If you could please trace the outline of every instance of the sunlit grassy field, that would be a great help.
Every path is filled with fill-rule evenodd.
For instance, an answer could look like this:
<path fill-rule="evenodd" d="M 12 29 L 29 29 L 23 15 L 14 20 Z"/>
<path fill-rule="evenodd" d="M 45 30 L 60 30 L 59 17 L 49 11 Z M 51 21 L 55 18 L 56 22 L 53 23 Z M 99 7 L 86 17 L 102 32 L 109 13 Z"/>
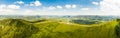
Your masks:
<path fill-rule="evenodd" d="M 114 20 L 112 20 L 108 22 L 105 22 L 93 24 L 88 25 L 90 24 L 81 24 L 70 22 L 63 21 L 57 20 L 43 20 L 33 21 L 29 21 L 21 19 L 3 19 L 5 20 L 1 20 L 0 23 L 0 38 L 120 38 L 120 21 L 119 21 L 120 19 Z"/>

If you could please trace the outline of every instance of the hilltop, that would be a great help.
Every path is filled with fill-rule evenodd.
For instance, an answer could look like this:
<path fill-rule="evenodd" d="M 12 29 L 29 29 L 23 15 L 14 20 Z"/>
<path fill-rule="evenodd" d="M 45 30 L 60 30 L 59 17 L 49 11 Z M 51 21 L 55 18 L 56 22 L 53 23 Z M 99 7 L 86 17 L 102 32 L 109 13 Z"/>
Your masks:
<path fill-rule="evenodd" d="M 120 19 L 114 20 L 108 22 L 104 22 L 96 24 L 90 24 L 92 25 L 86 24 L 81 24 L 70 22 L 63 21 L 59 20 L 43 20 L 33 21 L 29 21 L 21 19 L 3 19 L 5 20 L 1 20 L 0 23 L 0 37 L 3 38 L 119 38 L 120 36 L 119 29 L 120 31 L 119 27 L 120 29 L 119 25 L 120 27 L 120 21 L 119 21 Z"/>

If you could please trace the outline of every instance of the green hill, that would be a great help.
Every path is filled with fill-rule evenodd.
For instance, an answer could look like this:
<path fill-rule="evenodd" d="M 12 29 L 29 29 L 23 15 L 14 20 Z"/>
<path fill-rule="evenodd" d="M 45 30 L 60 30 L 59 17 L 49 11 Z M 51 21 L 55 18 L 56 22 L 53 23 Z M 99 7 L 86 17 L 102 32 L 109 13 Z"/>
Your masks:
<path fill-rule="evenodd" d="M 120 19 L 115 20 L 108 22 L 101 23 L 97 24 L 87 25 L 89 24 L 79 24 L 68 22 L 61 21 L 51 20 L 44 20 L 32 21 L 28 21 L 21 19 L 3 19 L 5 20 L 1 20 L 0 23 L 0 37 L 3 38 L 120 38 Z"/>

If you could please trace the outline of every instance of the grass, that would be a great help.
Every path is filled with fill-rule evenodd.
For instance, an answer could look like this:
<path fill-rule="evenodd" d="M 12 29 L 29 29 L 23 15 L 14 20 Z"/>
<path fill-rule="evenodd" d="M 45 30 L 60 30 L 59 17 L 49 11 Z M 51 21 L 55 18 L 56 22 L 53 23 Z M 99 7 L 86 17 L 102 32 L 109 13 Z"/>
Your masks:
<path fill-rule="evenodd" d="M 120 26 L 119 28 L 120 25 L 118 21 L 116 20 L 115 20 L 108 22 L 101 23 L 97 24 L 87 25 L 71 23 L 62 21 L 52 20 L 39 21 L 35 21 L 34 23 L 34 21 L 30 22 L 25 20 L 19 19 L 8 19 L 0 21 L 0 25 L 1 25 L 0 27 L 2 26 L 3 26 L 5 27 L 1 29 L 1 27 L 0 30 L 0 37 L 3 38 L 119 38 L 119 33 L 118 35 L 120 28 L 119 30 Z"/>

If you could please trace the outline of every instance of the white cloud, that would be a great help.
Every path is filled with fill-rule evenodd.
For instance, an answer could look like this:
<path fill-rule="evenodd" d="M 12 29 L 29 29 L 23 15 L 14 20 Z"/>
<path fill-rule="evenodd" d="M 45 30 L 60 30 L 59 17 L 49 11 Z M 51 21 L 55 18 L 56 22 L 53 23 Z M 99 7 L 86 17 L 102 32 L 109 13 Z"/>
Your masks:
<path fill-rule="evenodd" d="M 20 9 L 20 7 L 21 6 L 13 5 L 8 5 L 2 4 L 4 5 L 0 5 L 0 15 L 4 15 L 15 14 L 18 12 L 18 10 L 14 10 L 16 9 Z M 20 12 L 20 10 L 19 11 Z"/>
<path fill-rule="evenodd" d="M 37 0 L 34 2 L 30 2 L 30 4 L 25 5 L 27 6 L 41 6 L 43 4 L 39 1 Z"/>
<path fill-rule="evenodd" d="M 86 10 L 90 10 L 90 8 L 81 8 L 81 10 L 86 11 Z"/>
<path fill-rule="evenodd" d="M 42 4 L 41 5 L 40 1 L 36 1 L 34 2 L 35 6 L 41 6 Z"/>
<path fill-rule="evenodd" d="M 108 15 L 120 15 L 120 0 L 104 0 L 100 2 L 100 10 L 101 10 L 103 14 Z"/>
<path fill-rule="evenodd" d="M 72 8 L 76 8 L 77 6 L 76 5 L 72 5 Z"/>
<path fill-rule="evenodd" d="M 6 9 L 0 9 L 0 15 L 8 15 L 12 14 L 12 15 L 17 13 L 20 13 L 20 11 L 18 12 L 18 10 Z"/>
<path fill-rule="evenodd" d="M 120 9 L 120 0 L 104 0 L 100 2 L 100 4 L 101 10 L 106 11 L 119 11 Z"/>
<path fill-rule="evenodd" d="M 57 8 L 62 9 L 63 7 L 58 5 Z"/>
<path fill-rule="evenodd" d="M 35 5 L 31 3 L 30 6 L 34 6 Z"/>
<path fill-rule="evenodd" d="M 66 5 L 64 6 L 68 9 L 72 8 L 76 8 L 78 6 L 74 4 L 75 5 Z"/>
<path fill-rule="evenodd" d="M 99 4 L 98 2 L 92 2 L 92 4 L 96 5 L 100 5 Z"/>
<path fill-rule="evenodd" d="M 6 5 L 0 5 L 0 9 L 5 8 L 6 8 Z"/>
<path fill-rule="evenodd" d="M 25 9 L 22 14 L 23 15 L 33 15 L 37 12 L 35 10 Z"/>
<path fill-rule="evenodd" d="M 73 6 L 70 5 L 66 5 L 64 6 L 69 9 Z"/>
<path fill-rule="evenodd" d="M 7 5 L 3 4 L 1 5 L 0 6 L 0 11 L 5 11 L 9 10 L 20 9 L 20 6 L 16 5 Z"/>
<path fill-rule="evenodd" d="M 15 4 L 24 4 L 24 2 L 22 1 L 19 1 L 15 2 Z"/>
<path fill-rule="evenodd" d="M 20 9 L 20 6 L 16 5 L 8 5 L 8 8 L 11 9 Z"/>
<path fill-rule="evenodd" d="M 53 10 L 57 8 L 53 6 L 52 6 L 48 7 L 49 10 Z"/>

